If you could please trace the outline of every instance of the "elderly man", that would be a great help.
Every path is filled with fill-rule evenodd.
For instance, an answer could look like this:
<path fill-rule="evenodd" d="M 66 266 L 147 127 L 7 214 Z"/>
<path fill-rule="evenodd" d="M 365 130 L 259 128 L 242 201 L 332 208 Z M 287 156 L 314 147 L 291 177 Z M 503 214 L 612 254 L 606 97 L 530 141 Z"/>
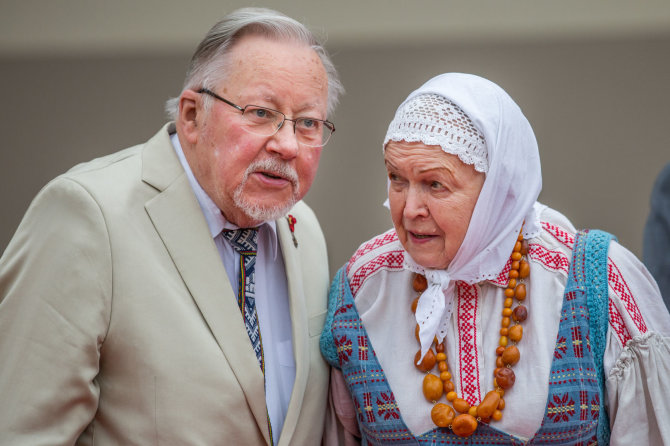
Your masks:
<path fill-rule="evenodd" d="M 300 201 L 313 183 L 321 151 L 335 128 L 327 119 L 342 89 L 327 53 L 303 25 L 272 10 L 247 8 L 235 11 L 213 27 L 196 50 L 181 95 L 166 107 L 174 120 L 145 143 L 78 166 L 49 183 L 34 200 L 0 262 L 0 444 L 36 444 L 311 445 L 320 443 L 327 399 L 328 369 L 319 352 L 319 336 L 325 315 L 328 274 L 325 241 L 312 211 Z"/>

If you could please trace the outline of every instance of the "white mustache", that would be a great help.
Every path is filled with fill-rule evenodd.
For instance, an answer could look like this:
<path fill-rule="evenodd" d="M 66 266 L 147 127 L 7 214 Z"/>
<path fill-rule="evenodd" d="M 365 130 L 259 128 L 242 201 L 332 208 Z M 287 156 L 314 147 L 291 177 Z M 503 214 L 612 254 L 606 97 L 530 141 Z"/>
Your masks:
<path fill-rule="evenodd" d="M 293 167 L 274 158 L 270 158 L 262 160 L 255 161 L 249 165 L 245 173 L 245 181 L 252 173 L 260 171 L 272 174 L 273 175 L 281 177 L 288 180 L 297 188 L 299 181 L 297 173 Z"/>

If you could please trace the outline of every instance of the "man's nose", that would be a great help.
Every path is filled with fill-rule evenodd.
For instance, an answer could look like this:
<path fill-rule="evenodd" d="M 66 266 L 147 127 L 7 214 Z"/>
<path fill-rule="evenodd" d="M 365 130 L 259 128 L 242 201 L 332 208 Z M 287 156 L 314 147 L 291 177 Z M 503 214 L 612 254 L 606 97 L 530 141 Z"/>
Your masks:
<path fill-rule="evenodd" d="M 290 121 L 286 120 L 281 125 L 275 134 L 271 137 L 266 146 L 268 151 L 278 154 L 282 159 L 291 159 L 297 156 L 299 148 L 299 144 L 294 129 L 294 124 Z"/>

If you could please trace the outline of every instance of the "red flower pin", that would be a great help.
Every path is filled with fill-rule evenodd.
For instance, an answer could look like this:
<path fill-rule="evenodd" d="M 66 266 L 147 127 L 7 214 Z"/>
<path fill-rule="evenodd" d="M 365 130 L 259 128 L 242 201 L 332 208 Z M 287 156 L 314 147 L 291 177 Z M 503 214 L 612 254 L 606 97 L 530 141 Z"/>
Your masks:
<path fill-rule="evenodd" d="M 296 238 L 295 235 L 295 225 L 297 222 L 296 218 L 290 214 L 287 217 L 287 219 L 291 233 L 295 248 L 296 247 L 298 247 L 298 243 Z"/>

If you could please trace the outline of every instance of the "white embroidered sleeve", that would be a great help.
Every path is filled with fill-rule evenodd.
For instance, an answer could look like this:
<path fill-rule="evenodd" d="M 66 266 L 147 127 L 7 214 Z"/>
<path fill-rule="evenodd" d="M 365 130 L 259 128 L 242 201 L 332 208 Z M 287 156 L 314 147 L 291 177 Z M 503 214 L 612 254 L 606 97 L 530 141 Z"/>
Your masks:
<path fill-rule="evenodd" d="M 609 294 L 610 298 L 608 340 L 604 357 L 608 410 L 611 428 L 611 445 L 643 444 L 648 445 L 670 445 L 670 425 L 666 422 L 670 411 L 670 381 L 666 380 L 670 373 L 670 316 L 655 282 L 644 266 L 633 254 L 614 241 L 610 246 L 608 267 Z"/>
<path fill-rule="evenodd" d="M 670 426 L 667 421 L 670 410 L 670 383 L 667 379 L 670 373 L 670 338 L 664 337 L 657 333 L 650 332 L 628 342 L 615 366 L 610 372 L 607 382 L 609 404 L 610 422 L 612 427 L 610 444 L 613 446 L 638 444 L 651 445 L 670 445 Z"/>

